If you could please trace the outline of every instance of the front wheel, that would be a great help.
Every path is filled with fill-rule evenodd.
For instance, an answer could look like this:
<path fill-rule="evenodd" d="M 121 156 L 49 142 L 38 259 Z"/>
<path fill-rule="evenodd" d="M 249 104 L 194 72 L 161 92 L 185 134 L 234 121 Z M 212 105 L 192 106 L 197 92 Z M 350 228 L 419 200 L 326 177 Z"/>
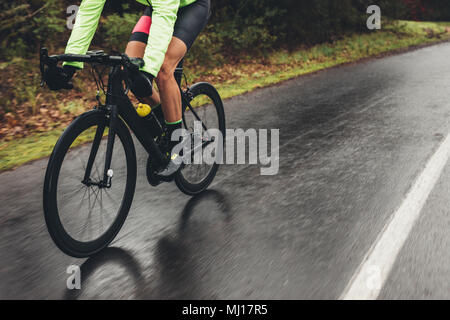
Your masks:
<path fill-rule="evenodd" d="M 175 178 L 176 185 L 182 192 L 188 195 L 195 195 L 200 193 L 207 189 L 212 182 L 219 168 L 220 161 L 215 161 L 212 163 L 211 158 L 220 159 L 223 154 L 223 146 L 225 139 L 225 115 L 222 101 L 218 92 L 212 85 L 203 82 L 195 84 L 190 88 L 188 96 L 190 96 L 189 106 L 183 100 L 183 126 L 190 134 L 194 141 L 197 139 L 202 142 L 201 148 L 202 161 L 196 161 L 193 158 L 190 164 L 185 164 Z M 210 128 L 220 133 L 222 141 L 214 146 L 216 148 L 209 148 L 211 142 L 218 137 L 212 137 Z M 200 133 L 198 129 L 200 126 L 202 129 Z M 208 156 L 210 161 L 205 161 Z"/>
<path fill-rule="evenodd" d="M 80 258 L 91 256 L 106 247 L 115 237 L 121 228 L 128 214 L 134 194 L 136 181 L 136 157 L 133 141 L 129 131 L 122 121 L 118 120 L 115 127 L 115 138 L 110 168 L 113 176 L 107 186 L 102 184 L 105 162 L 109 119 L 105 112 L 97 109 L 80 116 L 67 128 L 59 139 L 50 158 L 46 173 L 44 185 L 44 214 L 48 230 L 55 243 L 62 251 L 71 256 Z"/>

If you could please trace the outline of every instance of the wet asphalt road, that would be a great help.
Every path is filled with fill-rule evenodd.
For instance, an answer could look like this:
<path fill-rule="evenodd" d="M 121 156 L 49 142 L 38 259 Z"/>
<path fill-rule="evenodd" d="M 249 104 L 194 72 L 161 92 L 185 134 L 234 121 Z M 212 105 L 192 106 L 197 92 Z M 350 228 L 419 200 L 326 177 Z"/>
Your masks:
<path fill-rule="evenodd" d="M 31 298 L 208 299 L 333 299 L 339 298 L 368 251 L 395 210 L 399 207 L 412 184 L 450 129 L 450 44 L 446 43 L 399 55 L 328 70 L 225 101 L 228 128 L 280 128 L 280 170 L 277 176 L 261 176 L 259 165 L 228 165 L 222 167 L 209 191 L 199 197 L 191 198 L 180 193 L 173 183 L 154 188 L 148 185 L 145 176 L 145 153 L 138 145 L 138 178 L 135 198 L 125 225 L 109 249 L 89 260 L 69 258 L 58 250 L 47 233 L 42 213 L 42 187 L 47 158 L 0 175 L 0 299 Z M 450 298 L 450 218 L 449 214 L 450 168 L 448 164 L 430 196 L 418 221 L 401 251 L 379 297 L 383 299 L 416 298 Z M 66 267 L 73 264 L 80 265 L 82 272 L 82 291 L 66 291 Z"/>

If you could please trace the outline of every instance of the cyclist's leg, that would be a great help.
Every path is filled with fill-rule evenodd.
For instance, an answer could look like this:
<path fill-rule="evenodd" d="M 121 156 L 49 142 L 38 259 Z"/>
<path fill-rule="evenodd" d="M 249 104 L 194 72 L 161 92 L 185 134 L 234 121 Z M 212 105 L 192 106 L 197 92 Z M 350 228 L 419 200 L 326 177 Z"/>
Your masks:
<path fill-rule="evenodd" d="M 174 76 L 174 72 L 177 66 L 192 45 L 194 41 L 205 26 L 209 18 L 210 12 L 210 0 L 199 0 L 189 5 L 179 9 L 176 24 L 175 22 L 173 37 L 166 54 L 164 62 L 156 79 L 160 95 L 166 122 L 172 123 L 181 121 L 181 97 L 179 93 L 179 88 Z"/>
<path fill-rule="evenodd" d="M 192 45 L 195 39 L 205 26 L 210 16 L 210 0 L 198 0 L 192 4 L 179 9 L 178 16 L 174 29 L 174 36 L 169 46 L 161 71 L 173 73 L 178 64 Z M 149 6 L 134 28 L 126 50 L 126 54 L 131 57 L 137 57 L 142 58 L 144 54 L 151 25 L 151 16 L 152 12 Z M 158 89 L 167 88 L 168 97 L 163 99 L 164 100 L 163 107 L 166 121 L 170 122 L 179 116 L 181 117 L 181 99 L 178 93 L 178 88 L 176 95 L 172 79 L 174 74 L 168 75 L 160 74 L 157 78 Z M 160 104 L 161 102 L 160 94 L 155 91 L 152 96 L 141 100 L 153 106 Z M 169 94 L 175 94 L 175 98 L 170 99 Z M 169 105 L 164 106 L 168 102 Z"/>
<path fill-rule="evenodd" d="M 210 0 L 198 0 L 193 3 L 189 5 L 179 9 L 178 13 L 178 17 L 174 27 L 174 31 L 173 36 L 177 38 L 182 40 L 186 44 L 188 51 L 193 44 L 195 40 L 206 25 L 209 19 L 211 13 L 210 10 Z"/>
<path fill-rule="evenodd" d="M 181 121 L 181 97 L 178 85 L 175 79 L 174 74 L 176 67 L 183 58 L 187 51 L 187 47 L 183 41 L 175 37 L 173 37 L 170 43 L 160 70 L 155 80 L 159 90 L 161 103 L 163 108 L 164 117 L 167 123 L 173 123 Z"/>
<path fill-rule="evenodd" d="M 143 15 L 137 23 L 133 30 L 125 52 L 129 57 L 138 58 L 143 58 L 148 39 L 149 32 L 151 24 L 151 8 L 146 8 Z M 140 99 L 141 102 L 146 103 L 152 106 L 152 107 L 160 104 L 160 99 L 158 91 L 154 91 L 151 97 L 144 98 Z"/>
<path fill-rule="evenodd" d="M 166 54 L 165 60 L 159 73 L 156 79 L 160 94 L 164 114 L 167 125 L 169 136 L 171 136 L 171 132 L 182 126 L 181 121 L 182 116 L 181 103 L 181 98 L 178 86 L 174 76 L 174 72 L 178 64 L 182 59 L 206 24 L 210 14 L 210 0 L 197 0 L 197 1 L 185 7 L 179 9 L 176 24 L 175 22 L 173 37 Z M 180 164 L 170 161 L 166 168 L 162 169 L 155 174 L 162 178 L 172 177 L 181 168 Z M 170 151 L 177 143 L 172 141 L 169 145 Z M 172 153 L 172 159 L 176 159 L 177 155 Z"/>
<path fill-rule="evenodd" d="M 162 100 L 164 117 L 166 121 L 170 123 L 179 121 L 181 118 L 181 98 L 178 86 L 174 78 L 174 71 L 178 64 L 184 56 L 187 50 L 186 45 L 179 39 L 173 37 L 166 53 L 164 62 L 156 79 L 155 79 L 162 96 L 156 91 L 153 92 L 152 96 L 144 98 L 140 98 L 141 102 L 149 104 L 153 107 L 161 103 Z M 143 41 L 137 40 L 132 40 L 127 44 L 126 54 L 131 57 L 143 57 L 145 51 L 146 45 Z"/>

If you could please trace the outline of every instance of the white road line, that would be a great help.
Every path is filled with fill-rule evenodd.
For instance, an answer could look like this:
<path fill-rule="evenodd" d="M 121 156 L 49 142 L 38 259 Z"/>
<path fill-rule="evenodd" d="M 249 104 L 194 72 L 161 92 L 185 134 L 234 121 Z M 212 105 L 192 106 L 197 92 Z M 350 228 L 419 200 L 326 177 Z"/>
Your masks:
<path fill-rule="evenodd" d="M 377 240 L 371 248 L 341 297 L 341 299 L 348 300 L 368 300 L 377 298 L 389 274 L 399 252 L 403 246 L 422 209 L 425 204 L 428 197 L 438 180 L 450 156 L 450 133 L 441 144 L 438 149 L 429 160 L 425 168 L 409 191 L 405 199 L 401 205 L 384 228 Z"/>

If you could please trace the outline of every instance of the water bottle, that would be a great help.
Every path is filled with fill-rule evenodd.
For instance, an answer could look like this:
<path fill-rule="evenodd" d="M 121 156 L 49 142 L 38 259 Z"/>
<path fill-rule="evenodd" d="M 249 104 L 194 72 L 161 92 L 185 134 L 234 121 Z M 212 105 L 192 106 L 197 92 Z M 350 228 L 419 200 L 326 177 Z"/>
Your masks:
<path fill-rule="evenodd" d="M 152 135 L 156 137 L 161 135 L 163 132 L 162 126 L 160 122 L 157 118 L 149 105 L 145 104 L 139 103 L 136 109 L 138 115 L 142 118 L 147 122 Z"/>

